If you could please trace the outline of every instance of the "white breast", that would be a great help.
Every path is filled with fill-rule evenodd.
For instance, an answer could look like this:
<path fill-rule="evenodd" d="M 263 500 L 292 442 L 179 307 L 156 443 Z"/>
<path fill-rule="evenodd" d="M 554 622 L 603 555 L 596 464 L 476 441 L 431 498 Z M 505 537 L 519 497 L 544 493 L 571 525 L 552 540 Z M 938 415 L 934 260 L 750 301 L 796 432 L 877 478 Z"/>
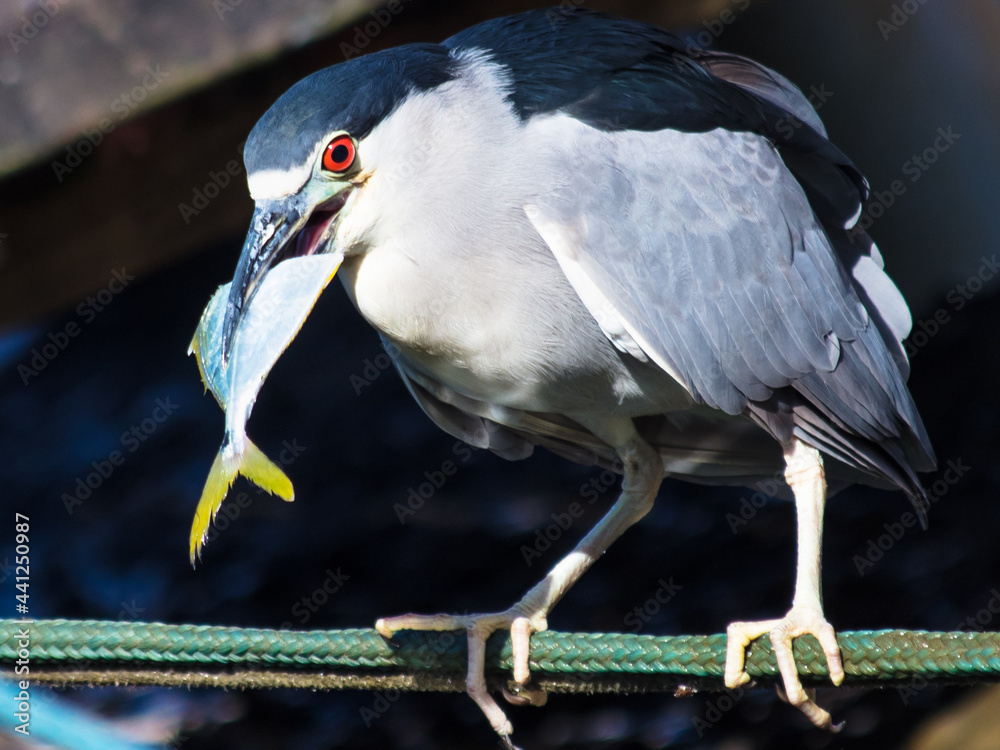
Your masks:
<path fill-rule="evenodd" d="M 551 179 L 537 174 L 538 161 L 524 151 L 523 125 L 505 100 L 502 69 L 468 52 L 463 75 L 434 90 L 409 97 L 359 145 L 359 155 L 372 177 L 352 199 L 338 227 L 335 241 L 345 257 L 341 279 L 360 313 L 398 348 L 408 363 L 448 387 L 471 398 L 512 408 L 565 412 L 601 401 L 610 409 L 645 398 L 618 354 L 584 305 L 523 209 L 542 191 L 552 188 Z"/>

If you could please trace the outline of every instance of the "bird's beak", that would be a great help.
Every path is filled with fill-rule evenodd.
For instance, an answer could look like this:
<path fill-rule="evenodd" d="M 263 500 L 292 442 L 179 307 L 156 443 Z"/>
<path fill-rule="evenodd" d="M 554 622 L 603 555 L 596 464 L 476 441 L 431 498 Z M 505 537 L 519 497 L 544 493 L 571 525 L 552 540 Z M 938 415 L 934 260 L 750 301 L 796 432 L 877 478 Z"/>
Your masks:
<path fill-rule="evenodd" d="M 224 317 L 221 353 L 223 364 L 227 361 L 240 323 L 266 273 L 278 262 L 286 258 L 309 255 L 321 252 L 330 236 L 333 222 L 346 200 L 349 190 L 345 189 L 318 206 L 309 206 L 302 192 L 285 198 L 258 201 L 232 283 Z"/>

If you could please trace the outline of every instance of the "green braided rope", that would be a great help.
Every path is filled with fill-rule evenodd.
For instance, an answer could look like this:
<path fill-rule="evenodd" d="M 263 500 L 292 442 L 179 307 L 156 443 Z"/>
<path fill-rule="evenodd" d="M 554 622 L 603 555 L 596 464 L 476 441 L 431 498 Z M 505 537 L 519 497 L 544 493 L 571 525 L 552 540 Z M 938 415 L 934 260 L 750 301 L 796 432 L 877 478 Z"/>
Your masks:
<path fill-rule="evenodd" d="M 200 675 L 193 683 L 253 686 L 286 684 L 317 685 L 302 681 L 304 670 L 346 676 L 324 686 L 345 687 L 379 683 L 362 677 L 373 672 L 379 679 L 394 675 L 393 686 L 408 689 L 460 689 L 466 666 L 466 642 L 463 633 L 400 632 L 390 645 L 374 630 L 289 631 L 133 622 L 52 620 L 26 621 L 0 620 L 0 667 L 12 667 L 23 654 L 25 630 L 32 676 L 44 671 L 46 680 L 59 681 L 58 674 L 85 673 L 87 682 L 100 682 L 102 670 L 114 674 L 113 682 L 156 684 L 193 684 L 177 677 L 178 670 Z M 679 684 L 720 688 L 725 659 L 726 635 L 694 636 L 662 636 L 568 633 L 548 631 L 531 636 L 531 672 L 557 685 L 567 677 L 585 686 L 598 676 L 606 687 L 590 685 L 590 689 L 671 689 Z M 973 682 L 1000 681 L 1000 633 L 880 630 L 839 633 L 838 637 L 848 681 L 883 683 L 918 678 Z M 808 635 L 793 642 L 797 666 L 805 681 L 819 682 L 828 675 L 824 654 L 815 639 Z M 764 636 L 750 647 L 746 667 L 752 678 L 768 681 L 779 675 L 769 640 Z M 486 670 L 496 672 L 512 669 L 509 636 L 500 632 L 489 641 Z M 234 669 L 247 677 L 220 682 L 219 672 Z M 136 676 L 151 671 L 166 676 L 161 683 Z M 277 681 L 252 677 L 269 671 L 286 675 Z"/>

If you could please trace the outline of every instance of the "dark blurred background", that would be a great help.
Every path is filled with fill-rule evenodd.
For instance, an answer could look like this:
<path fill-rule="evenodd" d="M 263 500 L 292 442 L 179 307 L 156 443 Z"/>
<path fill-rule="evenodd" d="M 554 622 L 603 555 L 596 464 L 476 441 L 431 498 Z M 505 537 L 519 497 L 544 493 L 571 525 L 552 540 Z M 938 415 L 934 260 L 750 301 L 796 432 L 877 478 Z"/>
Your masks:
<path fill-rule="evenodd" d="M 601 490 L 582 519 L 590 525 L 616 496 L 600 473 L 541 453 L 519 464 L 465 449 L 426 420 L 386 363 L 376 337 L 333 284 L 262 390 L 248 431 L 267 454 L 286 459 L 298 500 L 290 506 L 239 484 L 251 501 L 230 511 L 196 571 L 187 563 L 187 535 L 200 488 L 222 437 L 222 412 L 203 391 L 186 346 L 212 290 L 231 279 L 251 210 L 239 148 L 256 119 L 292 82 L 346 57 L 412 41 L 437 41 L 478 21 L 545 3 L 517 2 L 185 0 L 167 5 L 147 0 L 10 0 L 0 12 L 0 509 L 31 516 L 31 615 L 276 627 L 328 628 L 370 626 L 378 616 L 407 612 L 493 611 L 514 602 L 584 533 L 575 527 L 528 567 L 522 550 L 594 481 Z M 694 44 L 747 54 L 781 71 L 811 95 L 833 138 L 867 175 L 876 195 L 863 216 L 914 311 L 911 387 L 938 452 L 942 471 L 925 479 L 935 499 L 929 531 L 897 528 L 908 508 L 904 496 L 853 487 L 832 499 L 827 512 L 824 565 L 826 614 L 839 630 L 883 628 L 997 630 L 1000 461 L 998 241 L 1000 181 L 1000 8 L 987 0 L 769 0 L 678 0 L 653 3 L 571 1 L 664 25 Z M 794 508 L 739 489 L 709 489 L 667 481 L 654 512 L 622 538 L 553 612 L 554 629 L 672 634 L 721 632 L 730 620 L 778 616 L 788 608 L 794 574 Z M 552 697 L 544 709 L 510 709 L 517 740 L 526 748 L 998 748 L 1000 694 L 990 689 L 911 686 L 899 691 L 821 690 L 819 700 L 847 725 L 840 735 L 821 734 L 767 690 L 720 703 L 721 696 Z M 469 748 L 494 746 L 490 726 L 464 696 L 406 694 L 389 702 L 375 693 L 245 692 L 102 689 L 61 691 L 61 698 L 103 716 L 132 738 L 186 750 L 209 748 Z M 0 533 L 2 616 L 14 615 L 13 522 Z M 416 512 L 400 517 L 399 508 L 450 459 L 458 468 Z M 668 605 L 636 618 L 665 581 L 681 587 Z M 332 575 L 343 585 L 322 605 L 304 606 Z M 27 746 L 3 735 L 0 748 Z"/>

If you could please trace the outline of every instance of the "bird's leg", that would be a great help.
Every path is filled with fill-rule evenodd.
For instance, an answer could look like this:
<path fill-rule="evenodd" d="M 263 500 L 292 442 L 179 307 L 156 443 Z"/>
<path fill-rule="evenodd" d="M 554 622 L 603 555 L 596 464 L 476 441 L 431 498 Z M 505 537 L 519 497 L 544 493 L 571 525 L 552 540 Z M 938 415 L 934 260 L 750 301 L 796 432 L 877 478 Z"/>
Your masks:
<path fill-rule="evenodd" d="M 651 509 L 664 474 L 659 454 L 639 438 L 628 419 L 627 438 L 617 451 L 624 464 L 624 478 L 620 497 L 609 511 L 572 551 L 558 562 L 544 579 L 527 592 L 523 598 L 506 611 L 490 614 L 458 616 L 446 615 L 421 616 L 411 614 L 377 620 L 376 629 L 388 639 L 398 630 L 466 630 L 468 639 L 468 668 L 466 682 L 467 692 L 485 713 L 494 728 L 509 747 L 512 727 L 504 712 L 487 690 L 484 669 L 486 640 L 494 631 L 510 629 L 514 664 L 513 672 L 514 680 L 520 688 L 514 696 L 504 691 L 511 702 L 539 705 L 545 702 L 545 691 L 529 689 L 529 640 L 531 633 L 546 630 L 548 613 L 579 578 L 625 530 L 641 518 Z"/>
<path fill-rule="evenodd" d="M 793 492 L 796 506 L 798 547 L 795 591 L 792 607 L 782 619 L 754 622 L 734 622 L 728 626 L 725 683 L 730 689 L 745 684 L 750 678 L 744 669 L 746 647 L 757 637 L 769 632 L 784 687 L 784 699 L 801 710 L 818 727 L 835 731 L 840 727 L 833 725 L 829 713 L 818 706 L 802 686 L 792 652 L 792 638 L 808 633 L 817 638 L 825 653 L 832 683 L 839 686 L 845 677 L 834 629 L 825 618 L 822 608 L 820 589 L 821 544 L 826 488 L 822 459 L 818 451 L 795 438 L 785 449 L 785 478 Z"/>

